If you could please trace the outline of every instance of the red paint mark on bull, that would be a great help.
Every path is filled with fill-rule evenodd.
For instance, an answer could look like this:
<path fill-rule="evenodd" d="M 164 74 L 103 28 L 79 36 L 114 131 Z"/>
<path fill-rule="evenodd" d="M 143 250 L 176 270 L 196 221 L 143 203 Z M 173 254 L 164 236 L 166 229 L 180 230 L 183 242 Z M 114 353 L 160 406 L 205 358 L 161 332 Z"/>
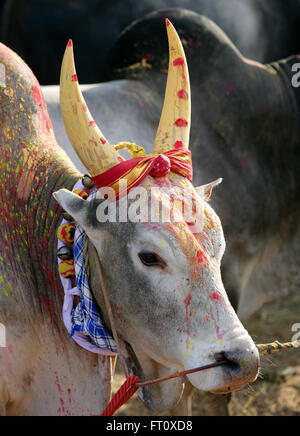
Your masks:
<path fill-rule="evenodd" d="M 151 62 L 154 58 L 154 55 L 151 53 L 147 53 L 144 57 L 144 58 L 147 62 Z"/>
<path fill-rule="evenodd" d="M 227 90 L 228 93 L 230 93 L 234 92 L 235 88 L 235 86 L 233 85 L 228 85 Z"/>
<path fill-rule="evenodd" d="M 173 66 L 184 66 L 185 64 L 185 62 L 183 58 L 181 57 L 177 58 L 173 61 Z"/>
<path fill-rule="evenodd" d="M 181 118 L 180 118 L 176 120 L 174 124 L 178 127 L 186 127 L 188 126 L 188 122 L 185 120 Z"/>
<path fill-rule="evenodd" d="M 205 263 L 207 260 L 204 254 L 200 249 L 197 253 L 197 257 L 196 255 L 197 261 L 199 263 Z"/>
<path fill-rule="evenodd" d="M 245 168 L 246 166 L 246 162 L 244 158 L 240 158 L 238 161 L 239 165 L 241 168 Z"/>
<path fill-rule="evenodd" d="M 176 149 L 180 149 L 184 148 L 183 143 L 182 141 L 176 141 L 174 144 L 174 148 Z"/>
<path fill-rule="evenodd" d="M 216 301 L 221 301 L 223 297 L 222 296 L 220 292 L 215 292 L 211 294 L 209 298 L 211 299 L 209 300 Z"/>
<path fill-rule="evenodd" d="M 188 98 L 188 93 L 183 89 L 182 89 L 178 91 L 178 94 L 177 94 L 180 99 L 187 100 Z"/>
<path fill-rule="evenodd" d="M 78 79 L 77 74 L 73 74 L 75 75 L 72 75 L 72 82 L 78 82 Z"/>
<path fill-rule="evenodd" d="M 198 47 L 200 44 L 200 40 L 198 39 L 193 38 L 189 38 L 188 41 L 188 45 L 192 47 Z"/>
<path fill-rule="evenodd" d="M 191 302 L 192 297 L 191 293 L 191 291 L 185 300 L 184 300 L 186 315 L 187 334 L 186 344 L 187 348 L 189 347 L 190 327 L 189 309 L 189 306 Z"/>

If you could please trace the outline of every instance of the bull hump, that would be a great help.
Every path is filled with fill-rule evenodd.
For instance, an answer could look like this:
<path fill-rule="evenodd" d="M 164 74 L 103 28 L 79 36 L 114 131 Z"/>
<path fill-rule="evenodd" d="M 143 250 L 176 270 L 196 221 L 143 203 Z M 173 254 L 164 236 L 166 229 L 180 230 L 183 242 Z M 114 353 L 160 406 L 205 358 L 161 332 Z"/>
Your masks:
<path fill-rule="evenodd" d="M 1 181 L 1 185 L 9 184 L 13 187 L 19 186 L 27 199 L 30 192 L 30 182 L 42 172 L 46 178 L 45 170 L 60 162 L 60 166 L 66 166 L 67 159 L 58 146 L 55 139 L 52 124 L 49 117 L 45 100 L 38 81 L 31 70 L 21 58 L 5 45 L 0 44 L 0 63 L 1 67 L 0 76 L 0 143 L 5 145 L 0 148 L 0 164 L 1 174 L 5 174 L 5 180 Z M 7 161 L 9 161 L 9 171 L 7 171 Z M 6 192 L 12 192 L 10 187 Z"/>
<path fill-rule="evenodd" d="M 46 105 L 39 83 L 31 70 L 19 56 L 3 44 L 0 44 L 0 62 L 2 66 L 2 79 L 0 84 L 1 102 L 1 130 L 6 136 L 6 140 L 17 143 L 20 138 L 24 140 L 19 142 L 33 141 L 37 136 L 43 136 L 43 141 L 55 142 L 52 124 L 49 118 Z M 5 133 L 7 129 L 12 131 Z"/>
<path fill-rule="evenodd" d="M 176 10 L 171 10 L 155 11 L 136 21 L 123 32 L 110 52 L 108 58 L 109 68 L 111 79 L 120 78 L 126 78 L 140 72 L 151 73 L 151 71 L 167 72 L 168 67 L 169 55 L 167 35 L 165 29 L 165 18 L 168 17 L 176 29 L 183 44 L 188 61 L 190 74 L 195 66 L 191 61 L 197 52 L 197 59 L 207 59 L 219 46 L 231 43 L 218 26 L 214 24 L 211 20 L 194 12 L 182 9 Z"/>

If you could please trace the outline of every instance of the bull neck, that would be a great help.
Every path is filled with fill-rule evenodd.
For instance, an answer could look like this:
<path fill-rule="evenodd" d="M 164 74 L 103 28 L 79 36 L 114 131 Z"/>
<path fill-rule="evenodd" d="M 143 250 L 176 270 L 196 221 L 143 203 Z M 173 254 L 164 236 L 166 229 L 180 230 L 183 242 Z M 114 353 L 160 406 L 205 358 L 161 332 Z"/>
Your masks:
<path fill-rule="evenodd" d="M 63 210 L 57 203 L 52 194 L 60 189 L 67 189 L 71 191 L 78 180 L 81 176 L 74 167 L 66 165 L 64 161 L 59 156 L 55 155 L 48 164 L 44 165 L 35 175 L 35 180 L 28 201 L 28 213 L 27 230 L 28 248 L 31 262 L 31 266 L 35 272 L 35 282 L 41 302 L 44 307 L 42 311 L 49 311 L 51 315 L 51 323 L 57 327 L 61 325 L 60 315 L 63 299 L 63 292 L 59 278 L 57 263 L 57 229 L 61 222 Z"/>

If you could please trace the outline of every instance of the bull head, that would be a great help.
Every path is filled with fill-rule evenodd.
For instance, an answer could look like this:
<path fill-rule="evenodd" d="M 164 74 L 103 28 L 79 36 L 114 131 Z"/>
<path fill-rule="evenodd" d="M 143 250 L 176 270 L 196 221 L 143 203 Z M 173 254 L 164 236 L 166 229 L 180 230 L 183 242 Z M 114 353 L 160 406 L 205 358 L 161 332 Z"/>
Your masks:
<path fill-rule="evenodd" d="M 96 220 L 97 208 L 104 199 L 98 198 L 88 202 L 66 190 L 55 192 L 55 197 L 60 204 L 84 229 L 100 256 L 111 302 L 116 314 L 117 329 L 129 353 L 128 364 L 143 380 L 166 375 L 182 368 L 188 369 L 213 362 L 217 359 L 227 357 L 228 365 L 222 368 L 212 369 L 205 374 L 194 374 L 188 377 L 197 389 L 222 393 L 226 393 L 256 379 L 259 365 L 258 352 L 252 340 L 242 325 L 230 304 L 221 279 L 221 261 L 225 248 L 225 241 L 220 220 L 207 202 L 213 189 L 221 180 L 196 189 L 188 179 L 172 172 L 164 177 L 157 178 L 149 176 L 140 184 L 147 190 L 156 187 L 156 195 L 163 197 L 163 188 L 171 189 L 175 186 L 188 189 L 195 205 L 199 205 L 203 213 L 203 227 L 200 233 L 193 232 L 188 222 L 159 224 L 149 222 L 101 223 Z M 74 64 L 72 43 L 68 43 L 64 59 L 61 76 L 61 107 L 66 129 L 72 144 L 83 163 L 94 177 L 102 174 L 118 164 L 123 159 L 96 126 L 87 108 L 79 87 Z M 176 148 L 184 150 L 188 148 L 190 128 L 191 110 L 189 77 L 185 55 L 179 38 L 172 24 L 167 20 L 170 55 L 168 79 L 164 105 L 154 145 L 153 153 L 157 155 Z M 182 391 L 183 380 L 175 380 L 142 390 L 141 395 L 148 406 L 156 410 L 162 410 L 175 404 Z M 91 261 L 91 282 L 95 297 L 100 307 L 105 307 L 97 279 Z M 107 315 L 103 308 L 103 317 L 109 326 Z"/>

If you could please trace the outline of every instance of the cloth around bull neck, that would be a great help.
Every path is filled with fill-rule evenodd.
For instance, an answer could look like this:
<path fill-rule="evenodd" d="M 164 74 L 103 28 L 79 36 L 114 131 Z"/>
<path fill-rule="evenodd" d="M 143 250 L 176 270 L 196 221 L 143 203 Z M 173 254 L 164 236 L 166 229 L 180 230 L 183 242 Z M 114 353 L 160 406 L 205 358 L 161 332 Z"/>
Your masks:
<path fill-rule="evenodd" d="M 96 304 L 90 288 L 85 262 L 84 253 L 84 244 L 85 232 L 83 228 L 77 225 L 74 240 L 74 261 L 76 282 L 77 286 L 73 288 L 71 280 L 60 276 L 63 287 L 65 292 L 63 308 L 63 321 L 72 339 L 83 348 L 96 354 L 111 356 L 115 356 L 117 353 L 116 345 L 113 338 L 104 327 Z M 85 189 L 80 179 L 72 190 Z M 97 190 L 93 190 L 87 200 L 88 201 L 95 198 L 97 194 Z M 80 301 L 74 309 L 74 296 L 79 296 Z M 58 240 L 58 249 L 65 245 L 65 244 Z M 64 219 L 61 224 L 68 223 Z M 59 264 L 62 261 L 58 259 Z"/>

